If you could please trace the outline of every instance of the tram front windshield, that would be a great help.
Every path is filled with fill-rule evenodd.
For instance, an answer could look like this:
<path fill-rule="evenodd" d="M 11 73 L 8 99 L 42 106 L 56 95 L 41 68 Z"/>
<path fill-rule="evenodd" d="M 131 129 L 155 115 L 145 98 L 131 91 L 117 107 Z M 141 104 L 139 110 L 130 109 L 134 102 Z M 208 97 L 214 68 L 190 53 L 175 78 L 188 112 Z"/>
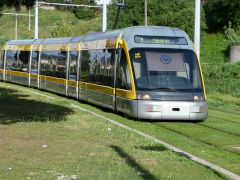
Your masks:
<path fill-rule="evenodd" d="M 179 92 L 202 92 L 202 85 L 200 73 L 195 53 L 190 50 L 174 49 L 132 49 L 130 52 L 135 80 L 136 90 L 143 91 L 149 90 L 156 91 Z"/>

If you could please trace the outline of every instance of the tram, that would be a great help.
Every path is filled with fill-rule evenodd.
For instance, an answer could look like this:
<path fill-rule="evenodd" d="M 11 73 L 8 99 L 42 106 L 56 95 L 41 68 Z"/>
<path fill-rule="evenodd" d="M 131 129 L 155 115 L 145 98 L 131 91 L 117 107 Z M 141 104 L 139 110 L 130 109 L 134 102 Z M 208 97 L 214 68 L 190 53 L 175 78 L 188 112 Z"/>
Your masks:
<path fill-rule="evenodd" d="M 0 80 L 37 88 L 49 91 L 87 101 L 116 111 L 121 112 L 136 118 L 150 120 L 204 120 L 208 114 L 208 109 L 204 84 L 200 63 L 193 45 L 187 34 L 180 29 L 160 26 L 139 26 L 137 27 L 130 27 L 123 29 L 96 33 L 92 33 L 82 36 L 42 39 L 20 40 L 12 40 L 7 42 L 2 49 L 0 63 Z"/>

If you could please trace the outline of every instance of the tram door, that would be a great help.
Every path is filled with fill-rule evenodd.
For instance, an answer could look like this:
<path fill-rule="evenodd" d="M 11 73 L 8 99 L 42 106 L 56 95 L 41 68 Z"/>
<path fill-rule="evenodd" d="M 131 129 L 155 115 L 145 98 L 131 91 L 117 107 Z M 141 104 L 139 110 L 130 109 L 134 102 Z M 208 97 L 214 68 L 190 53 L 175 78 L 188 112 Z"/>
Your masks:
<path fill-rule="evenodd" d="M 114 97 L 115 99 L 114 90 L 114 68 L 116 56 L 116 49 L 91 49 L 89 50 L 82 50 L 81 56 L 80 77 L 79 94 L 79 98 L 89 101 L 102 106 L 110 108 L 114 108 Z"/>
<path fill-rule="evenodd" d="M 116 54 L 116 50 L 114 49 L 106 49 L 105 52 L 105 58 L 102 62 L 102 66 L 103 76 L 102 75 L 104 83 L 101 84 L 104 85 L 106 89 L 106 93 L 109 94 L 105 96 L 103 101 L 105 105 L 112 108 L 113 109 L 115 109 L 115 85 L 114 81 L 115 75 L 114 77 L 115 72 L 115 68 Z"/>
<path fill-rule="evenodd" d="M 115 94 L 116 100 L 115 98 L 116 110 L 119 111 L 129 113 L 129 112 L 131 108 L 130 101 L 128 98 L 128 97 L 132 90 L 131 80 L 130 77 L 130 73 L 126 55 L 125 51 L 123 49 L 119 49 L 118 52 L 118 58 L 116 64 L 116 87 Z"/>
<path fill-rule="evenodd" d="M 32 51 L 32 53 L 31 58 L 33 58 L 29 61 L 31 64 L 30 68 L 29 66 L 30 70 L 30 85 L 36 87 L 38 87 L 38 81 L 39 69 L 41 69 L 37 66 L 39 66 L 39 60 L 40 52 L 38 51 Z"/>
<path fill-rule="evenodd" d="M 78 77 L 77 79 L 78 73 L 78 65 L 79 51 L 75 50 L 76 51 L 70 51 L 69 58 L 69 64 L 68 73 L 69 71 L 68 78 L 68 87 L 67 92 L 68 90 L 68 96 L 75 97 L 73 98 L 78 98 Z"/>

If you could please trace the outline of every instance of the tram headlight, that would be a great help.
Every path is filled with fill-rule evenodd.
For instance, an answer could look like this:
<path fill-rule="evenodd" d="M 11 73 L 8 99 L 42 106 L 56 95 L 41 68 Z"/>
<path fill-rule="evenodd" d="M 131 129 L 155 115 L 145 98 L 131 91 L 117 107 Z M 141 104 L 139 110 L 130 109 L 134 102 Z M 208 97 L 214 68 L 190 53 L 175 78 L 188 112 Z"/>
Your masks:
<path fill-rule="evenodd" d="M 151 100 L 152 98 L 152 96 L 148 94 L 138 94 L 137 97 L 137 99 L 142 100 Z"/>
<path fill-rule="evenodd" d="M 200 96 L 196 95 L 194 97 L 194 101 L 204 101 L 205 100 L 204 96 Z"/>

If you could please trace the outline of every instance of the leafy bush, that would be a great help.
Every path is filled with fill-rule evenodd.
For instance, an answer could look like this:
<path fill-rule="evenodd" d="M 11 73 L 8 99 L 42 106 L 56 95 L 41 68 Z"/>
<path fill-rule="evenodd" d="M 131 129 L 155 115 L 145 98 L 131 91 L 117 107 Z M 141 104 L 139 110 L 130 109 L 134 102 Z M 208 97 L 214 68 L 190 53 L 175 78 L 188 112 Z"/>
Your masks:
<path fill-rule="evenodd" d="M 72 11 L 78 19 L 86 19 L 95 18 L 95 12 L 99 9 L 95 8 L 90 8 L 83 7 L 79 8 L 74 8 Z M 82 4 L 87 5 L 96 5 L 94 1 L 95 0 L 73 0 L 73 4 L 77 4 L 82 5 Z"/>
<path fill-rule="evenodd" d="M 80 10 L 74 11 L 75 16 L 79 19 L 86 19 L 95 18 L 95 11 L 92 7 L 92 9 L 81 8 Z"/>
<path fill-rule="evenodd" d="M 224 32 L 227 37 L 228 43 L 231 45 L 240 45 L 240 37 L 235 31 L 232 27 L 231 23 L 229 21 L 229 25 L 228 28 L 224 27 L 225 31 Z"/>
<path fill-rule="evenodd" d="M 65 23 L 61 21 L 58 21 L 56 26 L 52 32 L 51 33 L 52 37 L 55 38 L 60 37 L 64 37 L 73 36 L 73 33 L 70 27 Z"/>
<path fill-rule="evenodd" d="M 227 94 L 232 94 L 233 96 L 240 97 L 240 63 L 235 64 L 233 65 L 229 63 L 225 63 L 227 64 L 217 65 L 212 65 L 206 64 L 202 65 L 205 82 L 206 88 L 207 88 L 207 92 L 212 92 L 210 93 L 217 92 Z"/>

